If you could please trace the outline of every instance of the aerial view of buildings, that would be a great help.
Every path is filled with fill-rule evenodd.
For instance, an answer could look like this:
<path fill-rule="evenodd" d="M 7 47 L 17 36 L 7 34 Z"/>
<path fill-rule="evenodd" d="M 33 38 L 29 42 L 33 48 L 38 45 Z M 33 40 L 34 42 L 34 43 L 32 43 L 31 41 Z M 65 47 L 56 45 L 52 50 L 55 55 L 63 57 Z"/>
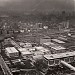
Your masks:
<path fill-rule="evenodd" d="M 75 1 L 73 0 L 31 0 L 33 1 L 29 0 L 0 0 L 0 75 L 75 75 Z"/>

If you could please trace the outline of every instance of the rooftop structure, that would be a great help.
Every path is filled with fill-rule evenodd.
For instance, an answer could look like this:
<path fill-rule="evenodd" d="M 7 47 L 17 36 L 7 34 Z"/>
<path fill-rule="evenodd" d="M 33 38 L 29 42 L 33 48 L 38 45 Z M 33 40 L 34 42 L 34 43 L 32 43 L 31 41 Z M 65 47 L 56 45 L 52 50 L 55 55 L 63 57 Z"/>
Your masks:
<path fill-rule="evenodd" d="M 60 44 L 61 44 L 64 43 L 62 44 L 66 43 L 57 39 L 53 39 L 51 40 Z"/>
<path fill-rule="evenodd" d="M 24 52 L 21 52 L 22 55 L 31 55 L 32 53 L 28 51 Z"/>
<path fill-rule="evenodd" d="M 33 54 L 36 56 L 40 55 L 44 55 L 45 54 L 41 51 L 37 51 Z"/>
<path fill-rule="evenodd" d="M 41 46 L 37 47 L 34 48 L 37 50 L 43 52 L 48 52 L 49 50 Z"/>
<path fill-rule="evenodd" d="M 63 37 L 58 37 L 58 39 L 62 40 L 67 41 L 67 38 Z"/>
<path fill-rule="evenodd" d="M 45 45 L 50 46 L 57 45 L 51 42 L 47 42 L 42 44 L 44 44 Z"/>
<path fill-rule="evenodd" d="M 10 53 L 13 53 L 18 52 L 14 47 L 9 47 L 5 49 Z"/>
<path fill-rule="evenodd" d="M 17 50 L 13 47 L 8 47 L 6 48 L 5 49 L 6 55 L 10 57 L 14 57 L 19 56 L 19 54 Z"/>
<path fill-rule="evenodd" d="M 62 50 L 67 49 L 61 46 L 54 46 L 56 47 L 51 47 L 52 49 L 57 50 Z"/>
<path fill-rule="evenodd" d="M 20 43 L 20 46 L 25 48 L 29 48 L 32 47 L 31 43 Z"/>
<path fill-rule="evenodd" d="M 62 50 L 67 48 L 61 46 L 57 44 L 55 44 L 51 42 L 47 42 L 43 44 L 51 48 L 51 49 L 58 50 Z"/>
<path fill-rule="evenodd" d="M 54 59 L 61 58 L 59 59 L 66 57 L 68 57 L 75 56 L 75 51 L 71 52 L 61 53 L 56 54 L 46 55 L 44 55 L 45 58 L 49 60 L 50 59 Z"/>
<path fill-rule="evenodd" d="M 28 50 L 25 48 L 19 48 L 18 50 L 21 52 L 26 52 Z"/>

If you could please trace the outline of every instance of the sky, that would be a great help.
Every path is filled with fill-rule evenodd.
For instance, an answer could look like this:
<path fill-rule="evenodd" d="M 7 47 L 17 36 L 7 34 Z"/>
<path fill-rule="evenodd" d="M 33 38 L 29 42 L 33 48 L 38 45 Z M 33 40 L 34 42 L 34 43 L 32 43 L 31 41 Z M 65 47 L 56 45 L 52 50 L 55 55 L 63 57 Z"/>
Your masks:
<path fill-rule="evenodd" d="M 46 11 L 44 12 L 54 11 L 58 11 L 63 10 L 70 11 L 74 10 L 74 6 L 75 0 L 0 0 L 0 11 L 13 11 L 22 12 L 20 11 L 27 12 L 32 12 L 39 11 L 43 12 Z"/>

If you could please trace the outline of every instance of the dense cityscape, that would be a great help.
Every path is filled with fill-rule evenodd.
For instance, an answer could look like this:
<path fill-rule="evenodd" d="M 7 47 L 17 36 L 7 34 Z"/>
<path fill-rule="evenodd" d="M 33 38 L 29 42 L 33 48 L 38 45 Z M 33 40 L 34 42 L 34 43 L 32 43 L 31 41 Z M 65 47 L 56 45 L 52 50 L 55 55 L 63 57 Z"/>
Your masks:
<path fill-rule="evenodd" d="M 44 2 L 44 0 L 34 2 L 35 3 L 35 8 L 32 10 L 31 11 L 33 2 L 28 1 L 29 5 L 29 7 L 26 7 L 28 4 L 25 6 L 27 0 L 24 5 L 24 0 L 22 0 L 23 2 L 15 0 L 14 2 L 14 0 L 10 2 L 7 0 L 5 3 L 7 2 L 7 7 L 1 4 L 2 2 L 4 4 L 4 2 L 0 1 L 0 69 L 0 75 L 75 75 L 75 11 L 73 10 L 71 10 L 72 8 L 74 9 L 74 6 L 70 8 L 69 6 L 73 6 L 71 2 L 65 2 L 67 5 L 68 3 L 67 8 L 63 1 L 65 1 L 66 0 L 61 1 L 57 0 L 52 2 L 52 0 L 50 0 L 53 5 L 53 10 L 50 8 L 51 9 L 47 8 L 52 6 L 51 5 L 49 1 L 47 2 Z M 58 7 L 61 9 L 55 9 L 54 7 Z M 10 11 L 10 6 L 13 8 Z M 25 12 L 24 8 L 28 9 Z M 68 11 L 69 7 L 70 9 L 71 11 Z M 2 8 L 1 8 L 2 6 L 4 7 Z M 44 4 L 46 3 L 46 5 Z M 9 6 L 8 4 L 10 4 Z M 19 7 L 18 5 L 19 3 Z M 23 7 L 22 5 L 23 3 Z M 56 3 L 57 2 L 59 3 Z"/>

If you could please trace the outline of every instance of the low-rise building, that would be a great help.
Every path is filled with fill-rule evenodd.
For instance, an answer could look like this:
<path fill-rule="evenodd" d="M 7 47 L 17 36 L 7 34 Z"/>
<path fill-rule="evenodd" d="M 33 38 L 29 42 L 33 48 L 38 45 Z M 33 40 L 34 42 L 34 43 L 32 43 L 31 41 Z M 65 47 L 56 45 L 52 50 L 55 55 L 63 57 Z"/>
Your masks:
<path fill-rule="evenodd" d="M 13 47 L 9 47 L 5 48 L 6 55 L 9 57 L 18 57 L 19 56 L 19 52 Z"/>

